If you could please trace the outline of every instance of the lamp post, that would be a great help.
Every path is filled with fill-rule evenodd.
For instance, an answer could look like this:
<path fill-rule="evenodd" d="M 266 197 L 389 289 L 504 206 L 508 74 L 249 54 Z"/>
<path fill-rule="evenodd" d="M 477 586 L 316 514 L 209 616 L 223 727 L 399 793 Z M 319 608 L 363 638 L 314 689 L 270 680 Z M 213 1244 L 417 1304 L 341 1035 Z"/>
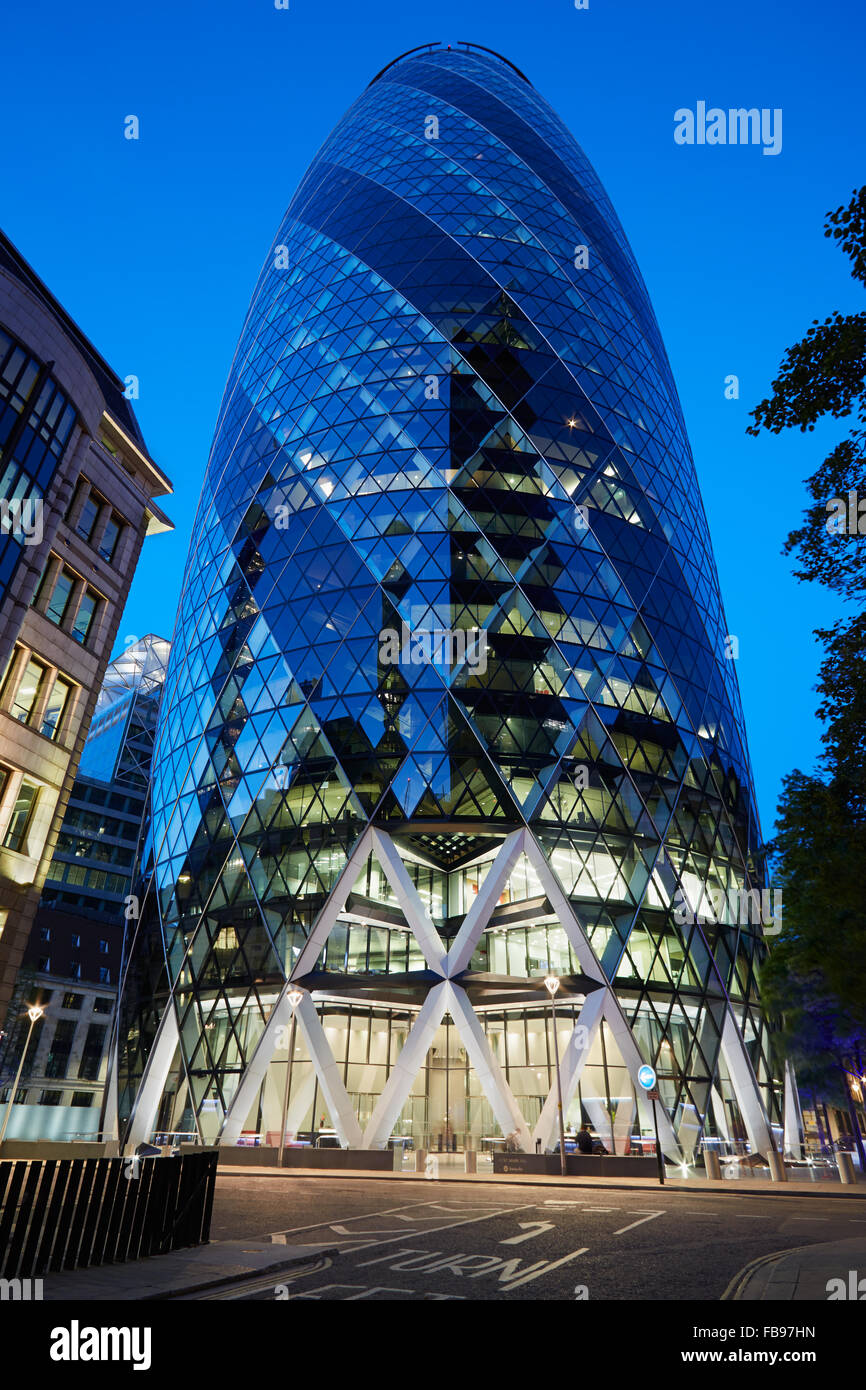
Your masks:
<path fill-rule="evenodd" d="M 287 997 L 292 1009 L 292 1026 L 289 1044 L 289 1055 L 287 1063 L 286 1078 L 281 1116 L 280 1142 L 278 1157 L 278 1167 L 282 1167 L 285 1148 L 285 1138 L 295 1043 L 296 1031 L 296 1009 L 303 997 L 303 992 L 299 988 L 294 988 L 288 992 Z"/>
<path fill-rule="evenodd" d="M 32 1005 L 26 1010 L 30 1021 L 27 1035 L 16 1075 L 9 1098 L 6 1105 L 2 1129 L 0 1129 L 0 1146 L 2 1146 L 21 1076 L 35 1023 L 44 1016 L 44 1009 L 37 1005 Z"/>
<path fill-rule="evenodd" d="M 567 1175 L 563 1108 L 558 1043 L 556 1023 L 555 996 L 560 986 L 560 979 L 553 975 L 548 975 L 544 982 L 551 999 L 556 1076 L 558 1104 L 558 1118 L 560 1149 L 560 1158 L 561 1172 L 563 1176 Z"/>

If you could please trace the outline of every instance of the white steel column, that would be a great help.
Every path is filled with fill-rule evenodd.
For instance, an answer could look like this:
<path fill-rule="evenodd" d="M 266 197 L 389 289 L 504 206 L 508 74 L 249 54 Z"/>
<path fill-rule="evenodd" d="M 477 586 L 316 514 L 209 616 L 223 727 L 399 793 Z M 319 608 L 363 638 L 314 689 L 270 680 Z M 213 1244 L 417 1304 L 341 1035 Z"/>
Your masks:
<path fill-rule="evenodd" d="M 565 931 L 584 974 L 603 984 L 603 1016 L 611 1030 L 638 1097 L 638 1105 L 642 1123 L 648 1127 L 652 1126 L 651 1106 L 637 1080 L 638 1071 L 647 1059 L 643 1058 L 614 991 L 609 985 L 599 962 L 567 897 L 540 846 L 531 833 L 526 833 L 526 852 Z M 656 1102 L 660 1140 L 664 1152 L 681 1161 L 682 1155 L 671 1120 L 663 1103 Z"/>
<path fill-rule="evenodd" d="M 448 1007 L 460 1037 L 466 1047 L 468 1058 L 477 1075 L 482 1090 L 505 1137 L 516 1131 L 524 1152 L 533 1152 L 532 1137 L 518 1104 L 508 1085 L 502 1068 L 491 1050 L 480 1019 L 474 1010 L 464 990 L 450 981 L 447 986 Z"/>
<path fill-rule="evenodd" d="M 448 953 L 446 967 L 449 978 L 457 975 L 467 968 L 479 939 L 497 904 L 506 883 L 524 847 L 525 831 L 519 830 L 508 836 L 503 843 L 486 876 L 474 900 Z"/>
<path fill-rule="evenodd" d="M 124 1146 L 125 1150 L 132 1151 L 141 1143 L 149 1142 L 153 1131 L 160 1102 L 179 1041 L 179 1030 L 173 997 L 169 997 L 165 1010 L 158 1026 L 156 1036 L 137 1092 Z"/>
<path fill-rule="evenodd" d="M 398 902 L 431 970 L 440 975 L 444 973 L 446 954 L 445 946 L 436 930 L 431 917 L 421 899 L 391 838 L 375 829 L 372 833 L 373 850 L 397 898 Z"/>
<path fill-rule="evenodd" d="M 730 1007 L 726 1007 L 722 1033 L 721 1048 L 752 1150 L 765 1155 L 774 1149 L 755 1075 L 743 1041 Z"/>
<path fill-rule="evenodd" d="M 332 1121 L 343 1147 L 362 1148 L 362 1134 L 338 1066 L 334 1059 L 311 995 L 306 992 L 295 1011 L 299 1028 L 303 1033 L 316 1074 L 325 1097 Z"/>
<path fill-rule="evenodd" d="M 613 991 L 607 988 L 604 1015 L 624 1063 L 628 1070 L 637 1098 L 641 1127 L 653 1133 L 652 1103 L 638 1081 L 638 1073 L 645 1060 L 641 1055 L 631 1030 Z M 660 1099 L 656 1104 L 656 1115 L 662 1152 L 678 1162 L 683 1162 L 683 1155 L 666 1106 Z"/>
<path fill-rule="evenodd" d="M 290 1101 L 287 1113 L 286 1126 L 286 1132 L 296 1134 L 305 1115 L 313 1100 L 317 1078 L 314 1068 L 305 1069 L 304 1078 L 296 1090 Z"/>
<path fill-rule="evenodd" d="M 607 985 L 603 970 L 572 908 L 569 900 L 543 851 L 530 831 L 525 834 L 525 850 L 528 859 L 535 869 L 545 893 L 562 925 L 578 960 L 581 971 L 590 978 Z"/>
<path fill-rule="evenodd" d="M 383 1148 L 408 1097 L 416 1077 L 421 1068 L 446 1009 L 446 984 L 444 981 L 431 989 L 418 1015 L 394 1064 L 365 1131 L 361 1146 L 368 1149 Z"/>
<path fill-rule="evenodd" d="M 563 1120 L 577 1088 L 581 1075 L 599 1031 L 603 1015 L 604 991 L 598 990 L 587 996 L 576 1021 L 569 1044 L 561 1055 L 560 1068 L 562 1092 Z M 533 1145 L 540 1139 L 542 1151 L 546 1151 L 553 1141 L 554 1133 L 558 1125 L 557 1108 L 559 1104 L 555 1079 L 532 1133 Z"/>
<path fill-rule="evenodd" d="M 636 1104 L 634 1096 L 621 1099 L 617 1107 L 613 1123 L 613 1130 L 615 1149 L 616 1154 L 626 1154 L 626 1142 L 630 1140 L 632 1126 L 636 1111 Z"/>
<path fill-rule="evenodd" d="M 719 1130 L 722 1138 L 726 1141 L 730 1141 L 730 1134 L 726 1109 L 724 1102 L 715 1084 L 711 1088 L 711 1103 L 716 1126 Z"/>
<path fill-rule="evenodd" d="M 312 971 L 324 945 L 338 918 L 344 910 L 347 899 L 373 844 L 373 830 L 369 825 L 358 841 L 316 920 L 315 924 L 300 953 L 298 959 L 290 973 L 290 979 L 297 979 Z"/>
<path fill-rule="evenodd" d="M 329 1046 L 311 995 L 306 992 L 294 1012 L 308 1048 L 314 1071 L 321 1087 L 335 1128 L 344 1147 L 361 1147 L 361 1132 L 339 1070 Z M 237 1144 L 243 1123 L 258 1095 L 275 1052 L 283 1041 L 286 1048 L 290 1046 L 292 1007 L 287 994 L 293 986 L 288 982 L 283 988 L 228 1109 L 219 1137 L 220 1145 L 231 1146 Z"/>
<path fill-rule="evenodd" d="M 797 1159 L 801 1158 L 805 1132 L 801 1106 L 794 1068 L 790 1061 L 786 1060 L 784 1074 L 784 1106 L 783 1110 L 784 1126 L 784 1153 Z"/>
<path fill-rule="evenodd" d="M 241 1078 L 240 1082 L 227 1110 L 218 1140 L 221 1145 L 232 1146 L 237 1144 L 243 1124 L 263 1084 L 269 1065 L 280 1042 L 280 1029 L 287 1046 L 292 1013 L 291 1005 L 287 996 L 290 987 L 287 983 L 283 988 Z"/>

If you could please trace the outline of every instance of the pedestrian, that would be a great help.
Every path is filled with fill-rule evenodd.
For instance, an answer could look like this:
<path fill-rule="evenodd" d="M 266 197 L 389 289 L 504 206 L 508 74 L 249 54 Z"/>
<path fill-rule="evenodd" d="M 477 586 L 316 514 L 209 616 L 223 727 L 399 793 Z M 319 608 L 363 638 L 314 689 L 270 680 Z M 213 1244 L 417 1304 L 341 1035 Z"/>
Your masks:
<path fill-rule="evenodd" d="M 593 1150 L 593 1142 L 591 1133 L 586 1122 L 584 1122 L 577 1136 L 577 1145 L 581 1154 L 592 1154 Z"/>

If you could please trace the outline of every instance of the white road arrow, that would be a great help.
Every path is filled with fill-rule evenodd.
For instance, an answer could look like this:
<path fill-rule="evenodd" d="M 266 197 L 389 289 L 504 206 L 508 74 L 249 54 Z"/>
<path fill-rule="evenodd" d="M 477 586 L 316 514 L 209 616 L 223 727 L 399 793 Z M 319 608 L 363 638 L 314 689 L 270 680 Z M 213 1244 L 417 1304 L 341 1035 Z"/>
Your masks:
<path fill-rule="evenodd" d="M 519 1228 L 525 1232 L 525 1234 L 502 1240 L 499 1244 L 516 1245 L 532 1239 L 541 1234 L 554 1229 L 554 1223 L 539 1221 L 537 1222 L 522 1222 L 518 1223 Z"/>

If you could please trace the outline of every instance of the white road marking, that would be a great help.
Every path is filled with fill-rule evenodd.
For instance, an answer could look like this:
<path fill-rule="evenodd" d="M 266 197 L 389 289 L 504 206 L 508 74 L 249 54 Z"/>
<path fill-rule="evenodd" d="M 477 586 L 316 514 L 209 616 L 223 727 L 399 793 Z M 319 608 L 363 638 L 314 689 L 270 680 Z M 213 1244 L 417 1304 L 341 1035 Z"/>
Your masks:
<path fill-rule="evenodd" d="M 510 1282 L 502 1284 L 502 1291 L 506 1293 L 537 1278 L 550 1272 L 588 1251 L 589 1247 L 583 1247 L 566 1256 L 548 1264 L 547 1263 L 541 1268 L 532 1269 L 524 1275 Z"/>
<path fill-rule="evenodd" d="M 545 1207 L 567 1207 L 571 1208 L 580 1207 L 580 1203 L 576 1201 L 555 1200 L 547 1199 L 542 1205 Z M 581 1211 L 598 1211 L 607 1212 L 619 1210 L 619 1208 L 595 1206 L 591 1207 L 581 1207 Z"/>
<path fill-rule="evenodd" d="M 290 1298 L 294 1300 L 318 1299 L 324 1294 L 334 1290 L 349 1289 L 361 1290 L 360 1292 L 347 1294 L 342 1301 L 355 1301 L 373 1297 L 378 1294 L 389 1293 L 402 1294 L 404 1300 L 415 1298 L 432 1301 L 466 1301 L 466 1296 L 425 1290 L 408 1290 L 403 1287 L 393 1288 L 386 1286 L 369 1286 L 361 1284 L 330 1284 L 314 1289 L 291 1294 Z"/>
<path fill-rule="evenodd" d="M 482 1215 L 450 1223 L 423 1231 L 412 1232 L 405 1230 L 385 1238 L 370 1241 L 364 1240 L 366 1232 L 360 1231 L 355 1239 L 362 1243 L 358 1244 L 349 1254 L 359 1253 L 363 1250 L 391 1243 L 403 1241 L 411 1235 L 424 1236 L 454 1229 L 487 1220 L 497 1216 L 508 1215 L 515 1211 L 531 1209 L 535 1204 L 528 1203 L 516 1208 L 492 1209 Z M 375 1262 L 369 1261 L 364 1263 L 358 1267 Z"/>
<path fill-rule="evenodd" d="M 651 1220 L 666 1214 L 665 1211 L 657 1211 L 641 1216 L 640 1220 L 636 1221 L 625 1227 L 613 1232 L 613 1235 L 623 1234 L 632 1229 Z"/>
<path fill-rule="evenodd" d="M 361 1213 L 350 1217 L 336 1219 L 337 1225 L 394 1215 L 395 1220 L 417 1221 L 438 1219 L 433 1216 L 405 1216 L 400 1213 L 430 1210 L 450 1214 L 465 1210 L 485 1211 L 489 1209 L 480 1206 L 474 1207 L 449 1206 L 440 1202 L 430 1201 L 426 1202 L 405 1203 L 395 1208 L 374 1212 Z M 332 1223 L 324 1220 L 270 1234 L 272 1243 L 288 1244 L 284 1237 L 302 1232 L 319 1229 L 327 1230 Z M 513 1209 L 518 1211 L 531 1203 Z"/>
<path fill-rule="evenodd" d="M 518 1225 L 524 1234 L 505 1239 L 498 1243 L 507 1245 L 518 1245 L 556 1228 L 553 1222 L 537 1222 L 519 1222 Z"/>

